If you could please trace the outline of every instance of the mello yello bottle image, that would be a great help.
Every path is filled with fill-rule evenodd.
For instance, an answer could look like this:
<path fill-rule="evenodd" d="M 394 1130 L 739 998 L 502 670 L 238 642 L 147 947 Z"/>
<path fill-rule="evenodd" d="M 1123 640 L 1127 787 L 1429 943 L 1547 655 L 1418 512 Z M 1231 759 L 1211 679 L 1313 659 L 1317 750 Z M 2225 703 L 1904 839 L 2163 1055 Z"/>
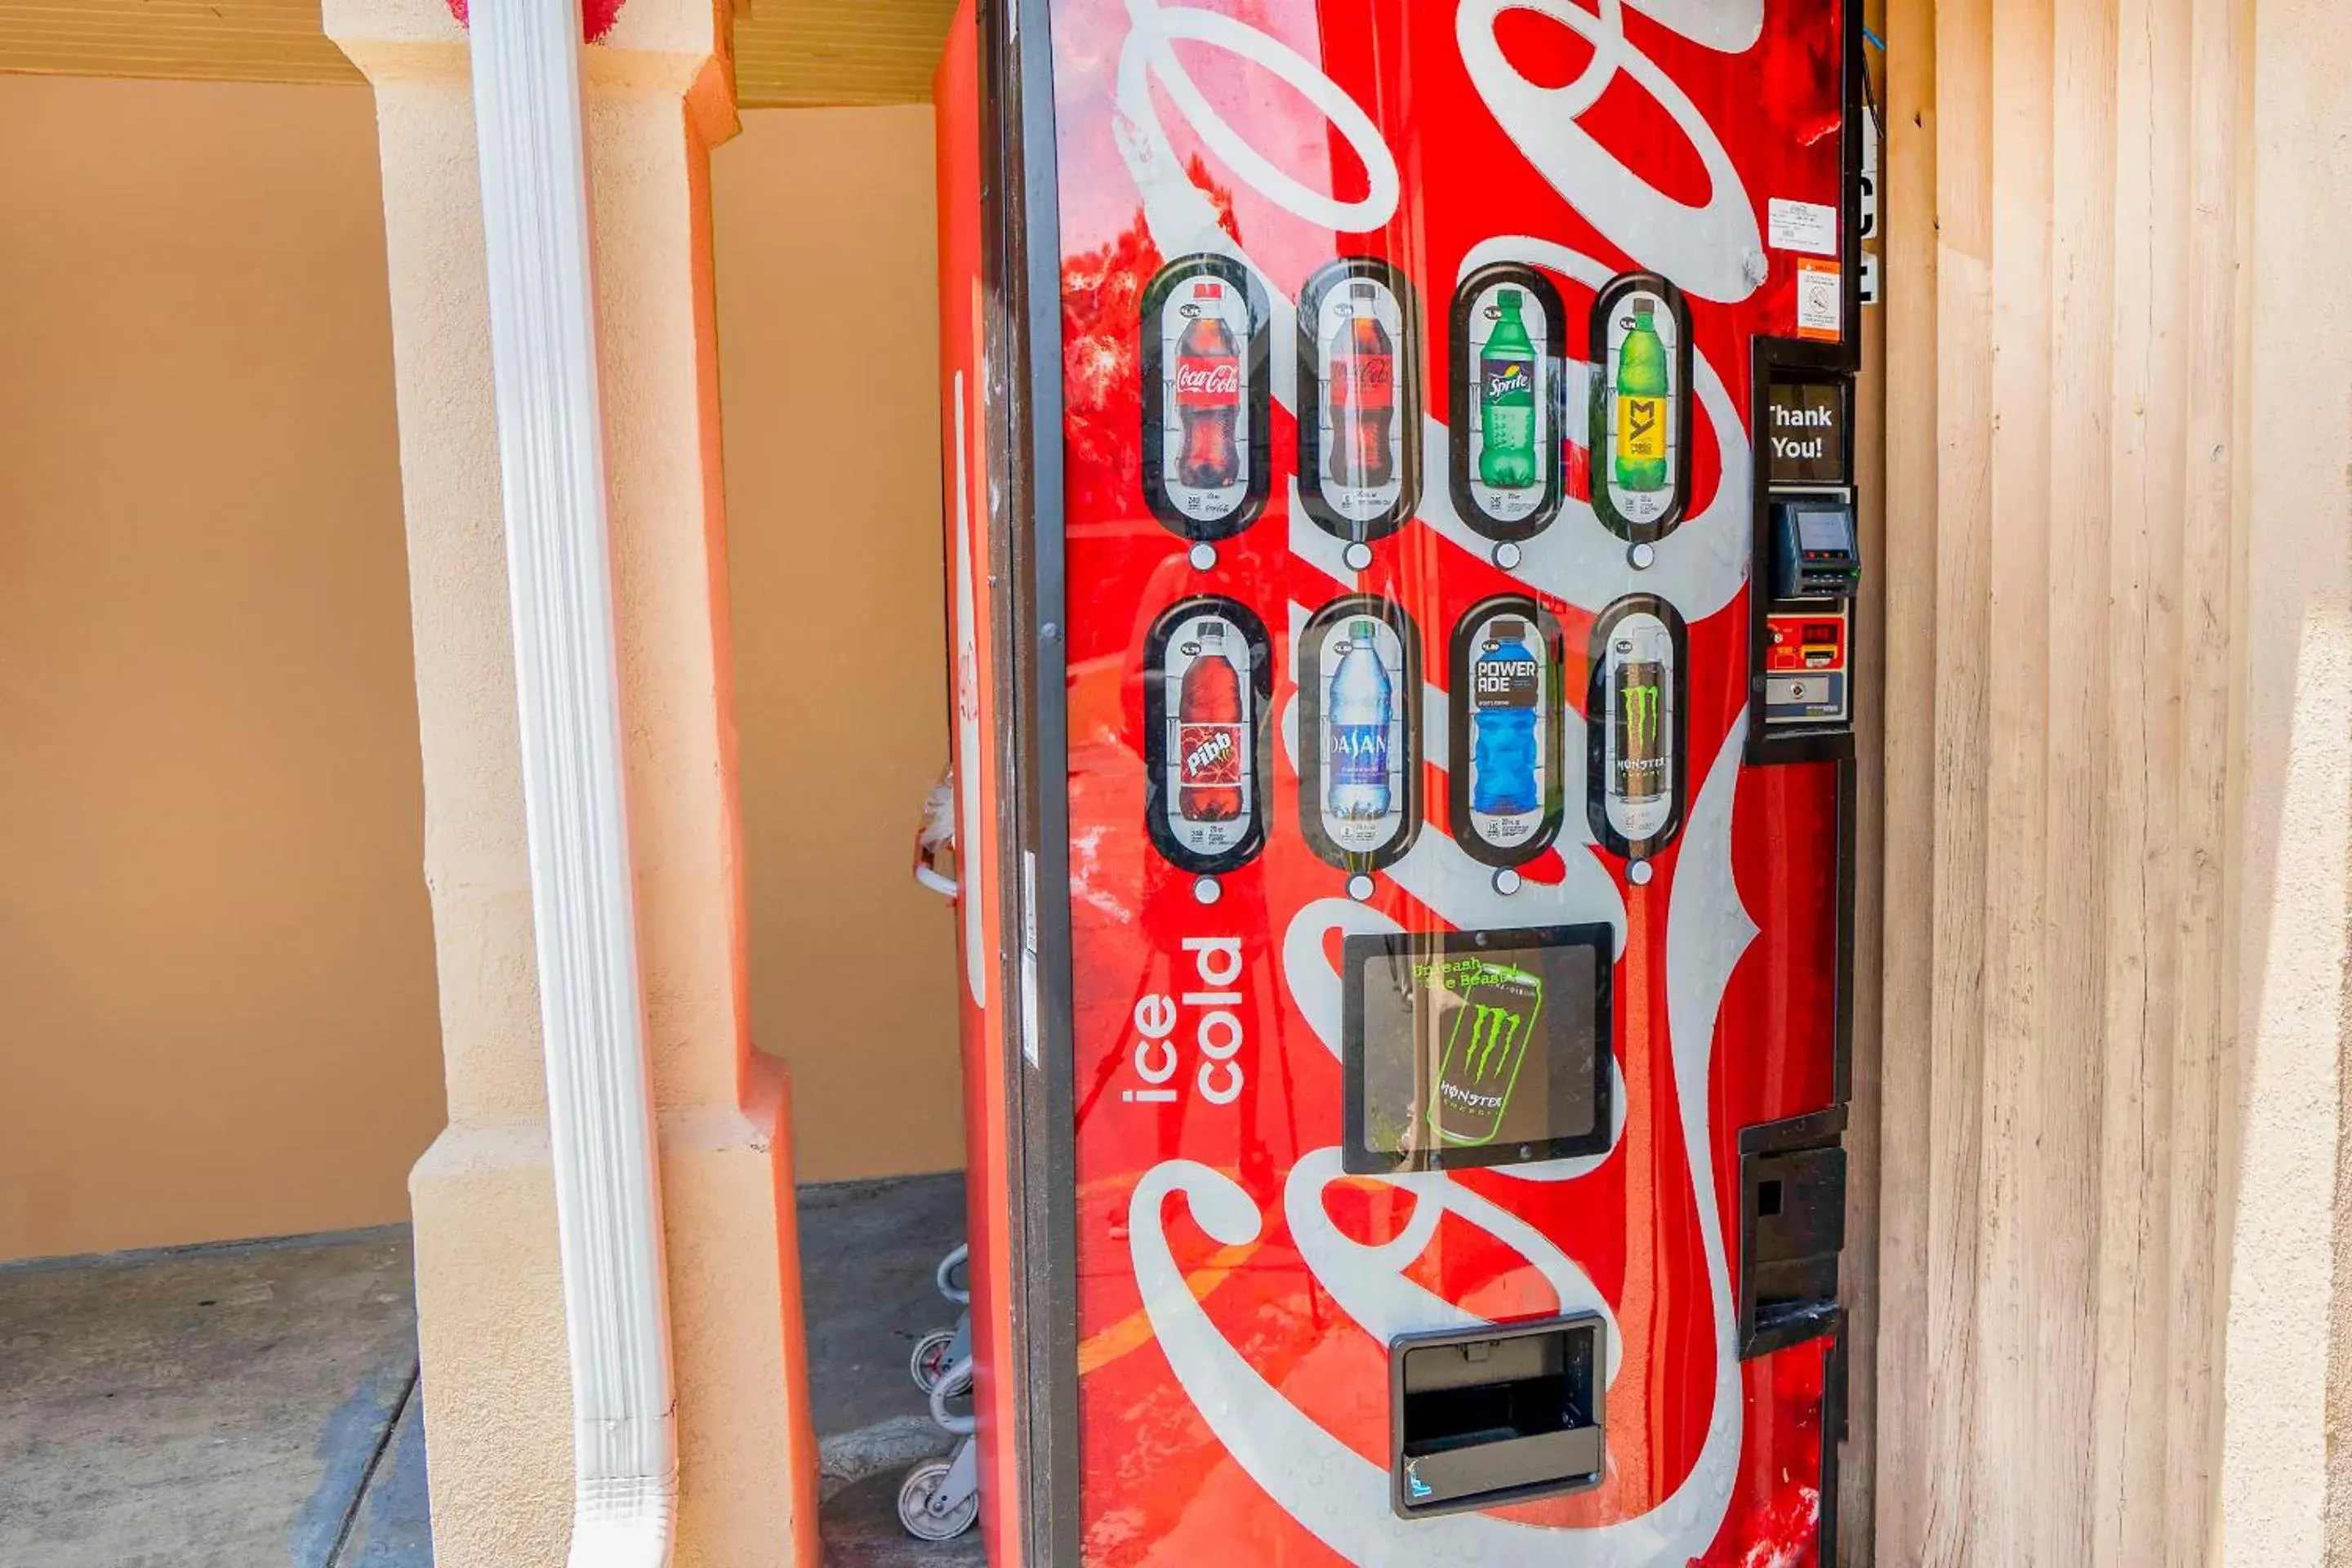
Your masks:
<path fill-rule="evenodd" d="M 1496 290 L 1499 320 L 1481 352 L 1479 372 L 1480 482 L 1495 489 L 1525 489 L 1537 483 L 1536 422 L 1536 355 L 1522 318 L 1523 296 L 1520 289 L 1504 288 Z"/>
<path fill-rule="evenodd" d="M 1202 623 L 1197 635 L 1200 651 L 1181 678 L 1179 709 L 1177 763 L 1178 812 L 1190 822 L 1226 822 L 1241 817 L 1245 805 L 1243 784 L 1245 750 L 1240 679 L 1224 648 L 1224 626 L 1213 620 Z"/>
<path fill-rule="evenodd" d="M 1444 986 L 1455 994 L 1444 1031 L 1443 1053 L 1433 1078 L 1430 1118 L 1432 1129 L 1442 1141 L 1456 1146 L 1492 1142 L 1502 1131 L 1540 1014 L 1543 989 L 1540 978 L 1517 968 L 1473 959 L 1452 961 L 1444 966 Z"/>
<path fill-rule="evenodd" d="M 1619 346 L 1614 388 L 1616 402 L 1616 438 L 1613 464 L 1614 484 L 1630 492 L 1653 492 L 1664 489 L 1668 482 L 1666 423 L 1670 391 L 1665 347 L 1654 323 L 1654 303 L 1643 298 L 1633 302 L 1632 322 Z"/>
<path fill-rule="evenodd" d="M 1486 647 L 1473 666 L 1472 810 L 1492 816 L 1519 816 L 1538 811 L 1540 804 L 1537 773 L 1537 715 L 1542 685 L 1538 663 L 1525 643 L 1527 626 L 1520 618 L 1506 617 L 1494 621 Z"/>
<path fill-rule="evenodd" d="M 1379 656 L 1374 621 L 1358 619 L 1349 628 L 1348 647 L 1331 679 L 1328 694 L 1328 780 L 1327 804 L 1331 816 L 1343 821 L 1377 822 L 1388 816 L 1392 803 L 1388 762 L 1393 682 Z"/>

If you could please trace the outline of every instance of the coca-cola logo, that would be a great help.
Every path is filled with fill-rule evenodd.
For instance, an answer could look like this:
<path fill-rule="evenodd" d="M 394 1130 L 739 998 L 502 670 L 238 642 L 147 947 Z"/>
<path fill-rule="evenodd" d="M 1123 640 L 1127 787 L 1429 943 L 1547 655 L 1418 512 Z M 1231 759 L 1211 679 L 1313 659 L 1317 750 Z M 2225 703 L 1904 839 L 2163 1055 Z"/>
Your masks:
<path fill-rule="evenodd" d="M 1179 401 L 1189 404 L 1210 402 L 1229 403 L 1237 401 L 1242 388 L 1238 361 L 1231 357 L 1203 358 L 1181 360 L 1176 370 L 1175 387 Z"/>

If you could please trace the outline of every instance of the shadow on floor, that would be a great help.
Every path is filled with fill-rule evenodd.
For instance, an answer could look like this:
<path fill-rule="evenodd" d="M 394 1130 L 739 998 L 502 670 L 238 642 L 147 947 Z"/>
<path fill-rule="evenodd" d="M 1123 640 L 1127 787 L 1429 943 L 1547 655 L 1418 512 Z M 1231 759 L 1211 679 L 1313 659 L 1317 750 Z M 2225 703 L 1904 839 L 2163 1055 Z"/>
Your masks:
<path fill-rule="evenodd" d="M 410 1244 L 404 1228 L 0 1266 L 0 1563 L 14 1568 L 431 1568 Z M 948 1447 L 906 1371 L 913 1343 L 957 1312 L 934 1289 L 933 1266 L 963 1235 L 962 1178 L 954 1174 L 803 1187 L 800 1212 L 812 1404 L 824 1475 L 824 1528 L 832 1568 L 909 1568 L 983 1561 L 974 1536 L 940 1547 L 908 1542 L 896 1522 L 896 1489 L 908 1466 Z"/>

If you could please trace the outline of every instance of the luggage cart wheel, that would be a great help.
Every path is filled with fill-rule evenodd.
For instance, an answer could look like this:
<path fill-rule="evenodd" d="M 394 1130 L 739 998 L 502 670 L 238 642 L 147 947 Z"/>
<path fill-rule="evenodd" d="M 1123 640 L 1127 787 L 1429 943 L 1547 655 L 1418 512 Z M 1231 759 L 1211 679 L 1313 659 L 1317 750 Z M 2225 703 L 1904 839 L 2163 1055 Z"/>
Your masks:
<path fill-rule="evenodd" d="M 915 1344 L 909 1359 L 909 1372 L 916 1387 L 927 1395 L 936 1387 L 956 1360 L 951 1349 L 957 1335 L 953 1330 L 941 1330 L 927 1334 Z"/>
<path fill-rule="evenodd" d="M 952 1485 L 950 1479 L 953 1467 L 948 1458 L 937 1458 L 920 1463 L 910 1471 L 900 1488 L 898 1507 L 902 1528 L 917 1539 L 932 1542 L 952 1541 L 971 1529 L 977 1520 L 981 1501 L 976 1488 L 968 1489 Z"/>

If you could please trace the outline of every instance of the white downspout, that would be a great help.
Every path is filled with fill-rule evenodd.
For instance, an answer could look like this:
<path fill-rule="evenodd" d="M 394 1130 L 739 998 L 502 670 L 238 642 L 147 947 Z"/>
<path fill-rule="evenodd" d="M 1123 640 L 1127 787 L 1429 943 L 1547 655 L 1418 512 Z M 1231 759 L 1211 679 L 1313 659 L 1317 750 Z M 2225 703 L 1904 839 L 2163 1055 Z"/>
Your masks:
<path fill-rule="evenodd" d="M 655 1137 L 628 838 L 584 121 L 579 0 L 471 0 L 470 37 L 526 814 L 560 1247 L 574 1409 L 575 1505 L 570 1559 L 572 1568 L 662 1568 L 670 1562 L 677 1501 L 675 1411 Z"/>

